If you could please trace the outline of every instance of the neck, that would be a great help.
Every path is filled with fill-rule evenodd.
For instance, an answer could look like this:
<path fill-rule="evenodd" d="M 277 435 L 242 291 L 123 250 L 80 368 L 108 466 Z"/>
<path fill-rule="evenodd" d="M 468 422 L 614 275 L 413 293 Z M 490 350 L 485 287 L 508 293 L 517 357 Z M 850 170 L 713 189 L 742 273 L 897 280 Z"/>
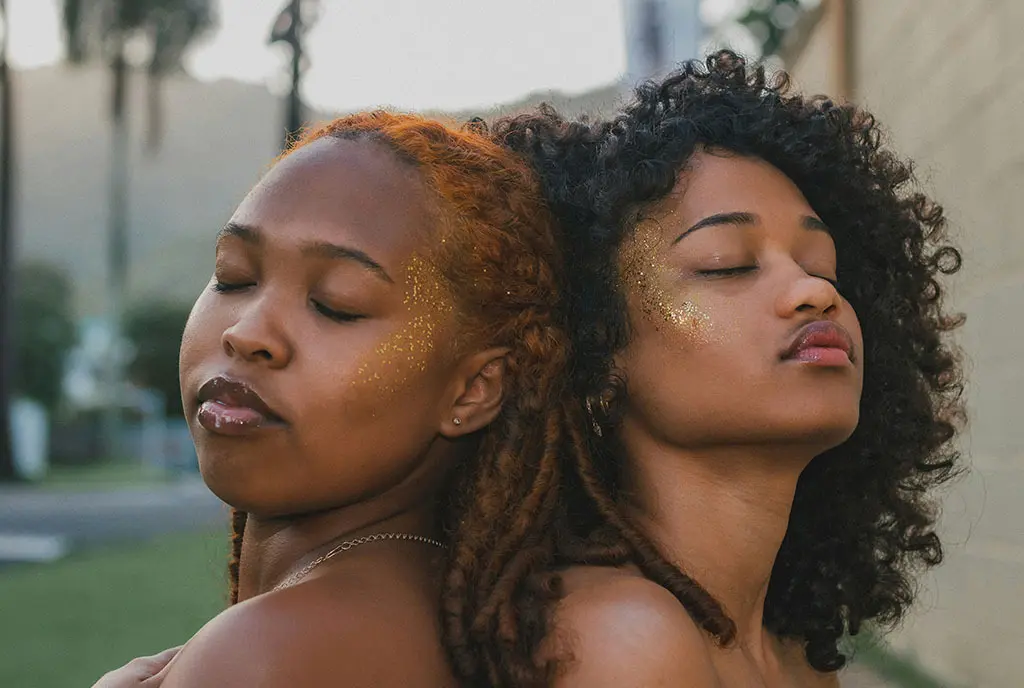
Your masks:
<path fill-rule="evenodd" d="M 342 542 L 376 533 L 393 532 L 442 539 L 438 531 L 438 498 L 446 492 L 450 467 L 472 456 L 476 450 L 476 443 L 468 441 L 451 442 L 439 436 L 418 463 L 418 467 L 407 475 L 396 485 L 374 496 L 340 507 L 281 517 L 271 517 L 249 512 L 243 538 L 239 575 L 239 602 L 269 591 L 289 576 Z M 390 551 L 407 560 L 408 567 L 431 566 L 432 557 L 423 557 L 424 547 L 410 547 L 405 543 L 382 543 L 368 544 L 369 550 L 355 552 L 347 559 L 360 558 L 371 552 Z"/>
<path fill-rule="evenodd" d="M 288 576 L 341 542 L 377 533 L 390 532 L 437 537 L 433 504 L 424 504 L 418 507 L 406 509 L 387 509 L 372 500 L 349 506 L 308 515 L 279 518 L 250 514 L 247 520 L 243 540 L 239 576 L 239 601 L 270 591 Z M 415 554 L 415 548 L 403 548 Z"/>
<path fill-rule="evenodd" d="M 812 457 L 800 451 L 749 447 L 711 447 L 688 449 L 660 444 L 649 436 L 638 438 L 625 436 L 626 450 L 634 469 L 625 481 L 630 507 L 638 523 L 658 544 L 663 553 L 712 594 L 723 605 L 727 614 L 737 624 L 738 640 L 742 645 L 762 647 L 769 641 L 763 629 L 764 604 L 772 568 L 786 531 L 799 474 Z"/>

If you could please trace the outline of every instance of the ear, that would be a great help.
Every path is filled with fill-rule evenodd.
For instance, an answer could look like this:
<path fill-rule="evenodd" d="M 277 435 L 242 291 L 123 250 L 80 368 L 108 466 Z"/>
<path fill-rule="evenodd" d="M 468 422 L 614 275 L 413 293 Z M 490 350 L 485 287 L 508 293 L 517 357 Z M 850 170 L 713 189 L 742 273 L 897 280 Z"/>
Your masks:
<path fill-rule="evenodd" d="M 441 420 L 440 433 L 450 440 L 470 434 L 490 424 L 500 412 L 503 404 L 507 354 L 511 350 L 505 347 L 487 349 L 468 356 L 458 365 L 449 403 Z"/>

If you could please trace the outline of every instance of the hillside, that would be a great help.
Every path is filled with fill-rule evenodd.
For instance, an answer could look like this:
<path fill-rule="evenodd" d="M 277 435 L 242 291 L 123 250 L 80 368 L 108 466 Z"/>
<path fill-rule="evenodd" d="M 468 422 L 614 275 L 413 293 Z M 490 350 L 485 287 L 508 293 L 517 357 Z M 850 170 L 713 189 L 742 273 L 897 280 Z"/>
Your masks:
<path fill-rule="evenodd" d="M 143 153 L 144 98 L 142 77 L 135 79 L 129 103 L 133 134 L 130 197 L 130 290 L 134 300 L 156 295 L 190 301 L 207 280 L 212 267 L 211 238 L 276 154 L 282 104 L 263 87 L 229 81 L 203 83 L 182 76 L 169 79 L 165 87 L 166 131 L 161 151 L 153 158 Z M 16 73 L 19 208 L 17 250 L 22 259 L 42 258 L 68 268 L 77 286 L 77 311 L 83 315 L 102 313 L 106 258 L 109 128 L 106 118 L 108 90 L 107 73 L 95 68 L 48 67 Z M 543 92 L 484 112 L 461 112 L 450 115 L 461 120 L 476 114 L 488 117 L 524 110 L 547 99 L 568 114 L 605 111 L 615 105 L 620 89 L 612 86 L 575 97 Z"/>

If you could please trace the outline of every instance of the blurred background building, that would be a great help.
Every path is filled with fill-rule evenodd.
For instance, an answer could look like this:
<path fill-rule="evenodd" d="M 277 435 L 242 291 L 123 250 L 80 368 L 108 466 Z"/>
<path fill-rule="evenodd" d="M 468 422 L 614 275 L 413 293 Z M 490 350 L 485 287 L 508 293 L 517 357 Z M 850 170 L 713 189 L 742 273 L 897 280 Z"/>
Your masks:
<path fill-rule="evenodd" d="M 0 72 L 0 99 L 13 146 L 2 150 L 12 173 L 9 243 L 0 243 L 0 273 L 9 276 L 3 296 L 13 308 L 3 339 L 20 453 L 36 457 L 21 464 L 20 477 L 34 484 L 0 487 L 0 567 L 10 558 L 54 559 L 77 544 L 147 538 L 168 530 L 209 530 L 223 515 L 187 475 L 194 460 L 178 407 L 175 352 L 188 307 L 211 275 L 213 236 L 282 147 L 299 97 L 305 123 L 380 104 L 461 118 L 518 111 L 547 100 L 567 114 L 612 112 L 638 78 L 660 74 L 711 47 L 727 45 L 791 69 L 801 88 L 864 104 L 882 119 L 897 150 L 915 159 L 924 188 L 944 204 L 966 258 L 952 301 L 969 316 L 961 339 L 971 363 L 969 397 L 972 426 L 964 447 L 973 468 L 945 500 L 948 562 L 925 579 L 919 610 L 892 639 L 892 652 L 865 648 L 858 656 L 876 669 L 869 677 L 849 676 L 850 685 L 1024 687 L 1024 499 L 1024 365 L 1016 329 L 1024 324 L 1024 239 L 1012 198 L 1024 182 L 1024 1 L 1012 0 L 528 0 L 474 3 L 472 14 L 458 0 L 395 0 L 389 3 L 295 0 L 0 0 L 0 44 L 14 69 Z M 28 670 L 34 647 L 44 664 L 51 646 L 82 648 L 83 665 L 110 668 L 113 651 L 80 643 L 75 619 L 94 610 L 63 611 L 67 619 L 37 629 L 39 643 L 29 646 L 39 606 L 25 606 L 19 632 L 6 636 L 0 623 L 0 685 L 77 685 Z M 71 610 L 84 599 L 143 611 L 148 606 L 80 591 L 84 564 L 68 560 L 67 586 L 55 581 L 38 597 Z M 0 606 L 34 600 L 13 572 L 0 568 Z M 117 445 L 104 441 L 103 409 L 117 399 Z M 121 652 L 128 656 L 158 650 L 128 636 Z M 151 643 L 177 644 L 183 631 L 167 628 Z M 175 604 L 213 598 L 183 591 Z M 161 560 L 189 561 L 185 553 L 160 551 Z M 17 646 L 20 665 L 3 652 Z M 164 579 L 159 595 L 176 583 Z"/>
<path fill-rule="evenodd" d="M 703 24 L 700 17 L 700 0 L 622 0 L 622 4 L 626 61 L 624 79 L 627 83 L 662 73 L 674 64 L 697 55 L 704 36 Z"/>

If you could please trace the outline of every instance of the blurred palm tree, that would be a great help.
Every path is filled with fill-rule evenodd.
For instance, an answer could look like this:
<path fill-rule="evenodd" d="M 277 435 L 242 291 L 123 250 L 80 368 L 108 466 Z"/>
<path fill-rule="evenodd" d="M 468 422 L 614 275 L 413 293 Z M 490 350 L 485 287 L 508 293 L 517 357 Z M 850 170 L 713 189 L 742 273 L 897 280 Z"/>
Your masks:
<path fill-rule="evenodd" d="M 159 148 L 163 126 L 162 80 L 168 74 L 182 69 L 182 60 L 189 48 L 216 23 L 215 0 L 63 0 L 63 30 L 68 61 L 73 64 L 100 61 L 107 65 L 110 75 L 109 115 L 112 128 L 110 167 L 108 259 L 108 323 L 114 343 L 120 340 L 121 320 L 128 266 L 127 210 L 129 154 L 129 140 L 127 108 L 129 81 L 133 71 L 129 61 L 129 51 L 136 53 L 140 47 L 146 50 L 148 121 L 146 147 L 151 154 Z M 105 431 L 107 451 L 116 452 L 119 420 L 115 402 L 111 400 Z M 107 389 L 114 390 L 122 378 L 122 363 L 112 351 Z"/>
<path fill-rule="evenodd" d="M 128 57 L 129 46 L 143 46 L 148 56 L 146 60 L 149 126 L 147 144 L 152 151 L 158 147 L 162 130 L 161 84 L 165 75 L 181 70 L 184 56 L 194 43 L 216 24 L 215 0 L 63 0 L 63 25 L 67 60 L 73 64 L 100 61 L 107 62 L 111 75 L 110 115 L 115 128 L 125 120 L 127 91 L 130 72 Z"/>
<path fill-rule="evenodd" d="M 12 298 L 12 283 L 14 235 L 13 189 L 14 167 L 14 130 L 12 97 L 13 91 L 12 77 L 7 61 L 9 29 L 5 0 L 0 0 L 0 480 L 11 480 L 16 478 L 10 424 L 10 402 L 13 371 Z"/>

